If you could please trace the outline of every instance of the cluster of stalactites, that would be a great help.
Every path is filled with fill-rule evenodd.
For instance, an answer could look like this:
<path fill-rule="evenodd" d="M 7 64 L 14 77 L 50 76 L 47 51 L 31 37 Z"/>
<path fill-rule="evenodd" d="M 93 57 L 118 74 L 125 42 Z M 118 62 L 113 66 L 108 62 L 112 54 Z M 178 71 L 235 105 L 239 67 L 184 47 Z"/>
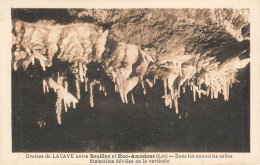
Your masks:
<path fill-rule="evenodd" d="M 57 73 L 57 76 L 56 81 L 51 78 L 47 79 L 43 79 L 43 92 L 45 93 L 46 91 L 49 92 L 49 88 L 52 88 L 57 95 L 56 106 L 56 111 L 58 123 L 61 124 L 61 117 L 63 106 L 66 112 L 67 112 L 67 108 L 71 106 L 72 103 L 74 109 L 75 107 L 76 109 L 76 103 L 78 103 L 78 100 L 69 92 L 68 91 L 68 83 L 66 79 L 64 76 Z"/>
<path fill-rule="evenodd" d="M 143 49 L 139 46 L 122 42 L 118 42 L 112 52 L 110 51 L 105 51 L 105 47 L 107 39 L 108 30 L 104 31 L 96 25 L 88 24 L 56 25 L 46 24 L 30 24 L 17 21 L 15 26 L 13 43 L 16 49 L 13 53 L 13 69 L 16 70 L 20 65 L 26 70 L 29 64 L 34 64 L 37 58 L 44 71 L 48 67 L 52 65 L 53 54 L 60 53 L 56 56 L 60 61 L 72 63 L 71 71 L 75 75 L 76 99 L 72 94 L 68 92 L 68 85 L 65 74 L 57 74 L 56 80 L 49 78 L 43 80 L 43 89 L 44 93 L 52 87 L 57 94 L 56 110 L 58 123 L 61 124 L 61 113 L 64 106 L 65 112 L 72 102 L 74 108 L 81 96 L 80 86 L 85 84 L 85 92 L 89 92 L 90 107 L 94 107 L 94 86 L 97 84 L 106 97 L 107 93 L 103 80 L 97 79 L 89 78 L 87 72 L 87 65 L 91 62 L 96 62 L 102 65 L 103 69 L 115 84 L 115 92 L 119 93 L 123 103 L 128 103 L 128 93 L 131 93 L 131 100 L 134 105 L 135 101 L 132 91 L 139 82 L 142 86 L 144 96 L 146 92 L 147 85 L 152 88 L 158 78 L 163 81 L 164 93 L 163 97 L 166 105 L 173 109 L 173 103 L 175 108 L 176 113 L 178 113 L 178 100 L 182 88 L 184 94 L 187 86 L 193 91 L 194 101 L 196 101 L 196 96 L 206 95 L 211 97 L 212 99 L 217 98 L 219 94 L 223 94 L 226 101 L 229 99 L 229 89 L 235 81 L 235 76 L 239 69 L 243 68 L 249 63 L 249 59 L 240 60 L 239 57 L 229 59 L 223 63 L 217 62 L 215 57 L 208 57 L 209 52 L 202 54 L 186 54 L 183 46 L 176 47 L 173 53 L 165 54 L 157 54 L 153 48 L 147 48 Z M 153 80 L 148 78 L 153 76 Z"/>
<path fill-rule="evenodd" d="M 68 90 L 69 85 L 66 76 L 65 77 L 63 73 L 61 75 L 59 72 L 56 74 L 56 78 L 51 78 L 43 79 L 43 90 L 44 94 L 50 91 L 49 89 L 51 88 L 57 94 L 56 107 L 57 120 L 60 125 L 61 123 L 61 116 L 63 109 L 64 109 L 66 113 L 68 109 L 72 104 L 72 108 L 76 109 L 76 105 L 80 99 L 80 88 L 81 82 L 79 78 L 78 79 L 76 75 L 75 81 L 76 91 L 76 97 L 71 94 Z M 107 96 L 107 92 L 101 81 L 97 80 L 89 81 L 88 78 L 84 78 L 85 88 L 85 92 L 89 92 L 90 98 L 89 96 L 90 106 L 94 108 L 94 98 L 93 89 L 95 85 L 98 85 L 99 89 L 99 91 L 103 92 L 105 96 Z"/>
<path fill-rule="evenodd" d="M 105 49 L 106 38 L 108 34 L 108 30 L 104 31 L 99 26 L 92 24 L 85 23 L 81 23 L 66 25 L 53 24 L 50 22 L 46 22 L 28 23 L 20 21 L 16 21 L 14 24 L 14 28 L 13 37 L 12 43 L 15 49 L 13 53 L 13 69 L 16 70 L 19 66 L 23 67 L 25 71 L 31 62 L 34 66 L 35 59 L 38 59 L 44 71 L 46 67 L 50 67 L 52 64 L 52 60 L 56 53 L 59 53 L 57 58 L 62 61 L 66 61 L 72 63 L 76 66 L 77 70 L 75 71 L 79 76 L 83 83 L 84 71 L 86 69 L 85 65 L 92 61 L 96 61 L 100 62 L 102 58 L 102 54 Z"/>
<path fill-rule="evenodd" d="M 58 52 L 57 58 L 64 62 L 68 62 L 72 64 L 72 73 L 74 73 L 76 78 L 76 82 L 77 98 L 80 99 L 80 82 L 84 82 L 87 84 L 87 79 L 86 74 L 87 68 L 86 66 L 90 61 L 101 62 L 103 53 L 105 49 L 105 45 L 108 33 L 108 30 L 104 31 L 97 25 L 85 23 L 81 23 L 66 25 L 53 24 L 52 22 L 42 21 L 35 23 L 28 23 L 16 20 L 14 23 L 14 27 L 12 44 L 15 49 L 13 52 L 13 69 L 16 70 L 21 66 L 25 71 L 30 64 L 35 65 L 35 59 L 39 60 L 41 66 L 44 72 L 46 71 L 46 67 L 51 67 L 53 58 Z M 73 95 L 66 93 L 67 89 L 67 81 L 63 82 L 66 84 L 66 90 L 62 89 L 63 75 L 57 75 L 57 82 L 51 79 L 43 80 L 44 93 L 49 87 L 53 88 L 57 94 L 56 110 L 58 123 L 61 123 L 62 99 L 63 101 L 66 112 L 70 101 L 73 102 L 74 109 L 76 101 Z M 90 93 L 90 102 L 92 107 L 94 106 L 93 95 L 93 86 L 99 82 L 95 81 L 89 83 Z"/>
<path fill-rule="evenodd" d="M 181 60 L 177 65 L 172 62 L 169 63 L 169 59 L 166 66 L 164 64 L 165 69 L 159 68 L 157 70 L 157 76 L 160 75 L 164 82 L 164 94 L 163 98 L 165 99 L 165 105 L 171 108 L 174 101 L 176 113 L 178 113 L 178 99 L 180 96 L 181 88 L 184 94 L 187 86 L 190 86 L 190 88 L 193 92 L 193 98 L 195 102 L 198 94 L 199 98 L 203 95 L 210 96 L 211 99 L 217 99 L 219 94 L 221 94 L 224 96 L 224 100 L 229 101 L 229 90 L 233 83 L 237 82 L 236 78 L 236 74 L 238 70 L 243 68 L 250 62 L 249 58 L 241 60 L 237 57 L 227 60 L 221 64 L 217 62 L 215 57 L 207 57 L 206 54 L 198 54 L 193 56 L 187 55 L 183 55 L 187 61 L 182 61 L 184 62 L 183 66 Z M 182 67 L 175 67 L 182 64 Z M 202 85 L 204 85 L 204 89 L 203 90 Z M 173 57 L 176 58 L 177 56 Z"/>
<path fill-rule="evenodd" d="M 107 96 L 107 92 L 105 87 L 102 81 L 98 80 L 95 79 L 91 81 L 86 77 L 85 79 L 84 77 L 84 86 L 86 94 L 88 92 L 89 92 L 89 96 L 90 106 L 93 107 L 94 107 L 94 94 L 93 90 L 95 85 L 97 85 L 99 90 L 99 91 L 103 92 L 105 96 Z M 79 79 L 78 79 L 76 75 L 75 83 L 76 89 L 76 93 L 77 93 L 76 95 L 79 100 L 81 98 L 81 94 L 80 87 L 81 83 Z"/>
<path fill-rule="evenodd" d="M 112 80 L 115 84 L 115 92 L 119 92 L 120 94 L 121 99 L 123 103 L 128 103 L 128 98 L 127 96 L 130 91 L 132 91 L 139 81 L 141 82 L 143 89 L 143 93 L 146 94 L 146 89 L 145 84 L 143 78 L 146 74 L 148 70 L 148 66 L 150 62 L 155 62 L 149 54 L 145 53 L 149 50 L 143 50 L 139 47 L 135 45 L 131 44 L 127 44 L 122 42 L 119 43 L 118 43 L 116 48 L 114 52 L 106 57 L 106 59 L 104 59 L 104 67 L 107 73 L 112 79 Z M 136 104 L 135 103 L 134 97 L 132 93 L 131 94 L 132 103 Z"/>

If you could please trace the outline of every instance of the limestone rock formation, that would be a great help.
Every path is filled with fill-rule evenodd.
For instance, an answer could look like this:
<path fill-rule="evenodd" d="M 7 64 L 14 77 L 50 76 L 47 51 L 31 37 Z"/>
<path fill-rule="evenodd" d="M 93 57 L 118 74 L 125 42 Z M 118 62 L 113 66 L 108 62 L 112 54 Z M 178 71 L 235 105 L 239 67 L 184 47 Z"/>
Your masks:
<path fill-rule="evenodd" d="M 238 70 L 244 68 L 249 62 L 249 30 L 250 22 L 248 9 L 146 9 L 68 9 L 69 18 L 74 21 L 65 24 L 53 19 L 42 19 L 32 22 L 13 14 L 13 35 L 12 64 L 14 71 L 22 67 L 25 72 L 30 65 L 38 65 L 43 71 L 48 73 L 43 76 L 43 92 L 47 91 L 52 87 L 57 94 L 56 110 L 58 123 L 61 124 L 61 118 L 62 108 L 66 110 L 72 102 L 74 108 L 81 96 L 80 85 L 85 84 L 85 91 L 90 93 L 90 105 L 94 107 L 94 86 L 99 86 L 99 90 L 107 94 L 104 77 L 97 75 L 95 71 L 102 71 L 114 84 L 115 92 L 119 92 L 123 103 L 128 103 L 128 93 L 131 94 L 132 103 L 136 102 L 132 91 L 139 82 L 142 86 L 144 96 L 148 86 L 152 88 L 157 81 L 163 81 L 164 94 L 162 97 L 165 101 L 165 105 L 175 109 L 178 114 L 178 100 L 181 92 L 185 93 L 187 86 L 193 91 L 194 101 L 203 94 L 217 100 L 219 94 L 224 95 L 224 100 L 229 101 L 230 86 L 237 82 L 236 77 Z M 67 76 L 71 72 L 74 76 L 77 95 L 73 96 L 68 89 L 68 85 Z M 54 65 L 66 65 L 69 69 L 61 67 L 55 72 L 51 69 Z M 23 12 L 30 15 L 36 11 L 26 8 Z M 230 47 L 240 47 L 230 53 Z"/>

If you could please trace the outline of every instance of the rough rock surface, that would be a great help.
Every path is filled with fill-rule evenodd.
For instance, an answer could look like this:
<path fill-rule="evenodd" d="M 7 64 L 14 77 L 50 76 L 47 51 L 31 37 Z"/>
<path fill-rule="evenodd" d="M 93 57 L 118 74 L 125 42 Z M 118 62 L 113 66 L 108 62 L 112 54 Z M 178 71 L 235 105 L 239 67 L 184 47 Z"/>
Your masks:
<path fill-rule="evenodd" d="M 79 12 L 76 8 L 69 10 L 71 16 L 80 20 L 87 20 L 91 18 L 96 23 L 107 27 L 111 29 L 109 34 L 114 40 L 139 45 L 143 47 L 150 47 L 155 48 L 158 54 L 162 53 L 175 51 L 174 49 L 180 45 L 185 45 L 186 50 L 189 52 L 193 51 L 200 52 L 205 41 L 209 44 L 214 40 L 217 41 L 226 40 L 234 38 L 240 41 L 248 38 L 248 30 L 242 33 L 241 29 L 249 27 L 249 10 L 245 9 L 238 10 L 230 9 L 123 9 L 95 10 L 87 9 Z"/>

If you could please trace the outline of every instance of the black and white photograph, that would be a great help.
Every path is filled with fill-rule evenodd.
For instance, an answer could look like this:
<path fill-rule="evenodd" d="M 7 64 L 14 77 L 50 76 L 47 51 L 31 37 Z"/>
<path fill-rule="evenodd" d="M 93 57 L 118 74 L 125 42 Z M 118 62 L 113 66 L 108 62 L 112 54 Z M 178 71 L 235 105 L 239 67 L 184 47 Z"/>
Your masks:
<path fill-rule="evenodd" d="M 250 153 L 250 8 L 123 8 L 96 8 L 11 8 L 12 26 L 11 69 L 12 111 L 11 115 L 12 133 L 12 152 L 120 152 L 239 152 Z"/>

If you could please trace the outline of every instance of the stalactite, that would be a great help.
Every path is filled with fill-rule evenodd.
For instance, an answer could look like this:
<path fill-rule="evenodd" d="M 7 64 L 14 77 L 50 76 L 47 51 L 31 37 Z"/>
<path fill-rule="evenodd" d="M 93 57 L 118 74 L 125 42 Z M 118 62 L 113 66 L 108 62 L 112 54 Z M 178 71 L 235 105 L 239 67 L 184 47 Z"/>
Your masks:
<path fill-rule="evenodd" d="M 64 84 L 65 88 L 65 89 L 68 93 L 68 82 L 65 80 Z"/>
<path fill-rule="evenodd" d="M 91 107 L 94 107 L 94 101 L 93 90 L 94 82 L 90 82 L 90 103 Z"/>
<path fill-rule="evenodd" d="M 105 45 L 108 33 L 108 30 L 105 30 L 107 31 L 103 32 L 97 40 L 96 49 L 96 56 L 98 60 L 98 62 L 101 62 L 102 60 L 102 53 L 103 53 L 105 49 Z"/>
<path fill-rule="evenodd" d="M 75 80 L 76 90 L 77 94 L 77 97 L 79 100 L 81 96 L 80 95 L 81 91 L 80 93 L 80 83 L 79 79 L 76 78 Z"/>
<path fill-rule="evenodd" d="M 132 103 L 135 104 L 135 101 L 132 91 L 131 94 Z"/>
<path fill-rule="evenodd" d="M 81 82 L 84 82 L 84 75 L 82 63 L 81 61 L 78 62 L 79 70 L 79 77 Z"/>
<path fill-rule="evenodd" d="M 193 91 L 193 95 L 194 103 L 196 100 L 196 89 L 195 88 L 197 87 L 193 86 L 192 85 Z"/>
<path fill-rule="evenodd" d="M 146 81 L 150 88 L 151 86 L 151 89 L 154 85 L 154 84 L 151 80 L 147 79 L 146 80 Z"/>
<path fill-rule="evenodd" d="M 88 78 L 86 78 L 84 79 L 85 85 L 85 92 L 88 92 L 88 80 L 89 82 Z"/>
<path fill-rule="evenodd" d="M 62 106 L 62 101 L 61 97 L 58 96 L 56 103 L 56 112 L 58 124 L 61 124 L 62 121 L 61 120 Z"/>

